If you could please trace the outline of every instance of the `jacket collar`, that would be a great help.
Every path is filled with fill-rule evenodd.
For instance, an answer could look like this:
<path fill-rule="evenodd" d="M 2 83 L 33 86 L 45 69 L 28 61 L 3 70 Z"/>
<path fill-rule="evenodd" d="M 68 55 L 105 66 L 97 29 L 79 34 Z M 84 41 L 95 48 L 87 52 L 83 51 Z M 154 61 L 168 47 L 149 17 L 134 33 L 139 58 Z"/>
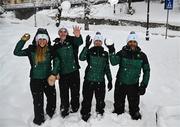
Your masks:
<path fill-rule="evenodd" d="M 136 53 L 141 52 L 141 49 L 138 45 L 137 47 L 135 51 L 134 51 L 127 45 L 123 47 L 122 50 L 129 52 L 130 52 L 134 53 L 132 52 Z"/>

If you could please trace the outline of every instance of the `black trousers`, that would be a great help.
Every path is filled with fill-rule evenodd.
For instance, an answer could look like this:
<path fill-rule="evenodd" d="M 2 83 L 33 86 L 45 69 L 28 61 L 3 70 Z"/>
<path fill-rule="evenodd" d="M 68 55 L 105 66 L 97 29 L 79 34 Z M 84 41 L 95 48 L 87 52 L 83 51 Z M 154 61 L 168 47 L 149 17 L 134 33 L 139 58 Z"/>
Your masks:
<path fill-rule="evenodd" d="M 47 100 L 46 113 L 51 117 L 52 117 L 55 111 L 56 107 L 56 93 L 55 86 L 49 86 L 47 80 L 47 79 L 42 80 L 40 79 L 31 79 L 30 82 L 30 87 L 33 99 L 34 109 L 34 114 L 35 118 L 34 119 L 34 123 L 38 124 L 42 124 L 40 123 L 44 122 L 44 94 L 44 92 L 47 98 Z"/>
<path fill-rule="evenodd" d="M 130 115 L 132 115 L 139 111 L 139 106 L 140 96 L 138 94 L 138 82 L 137 84 L 127 85 L 123 84 L 119 84 L 119 83 L 117 80 L 115 84 L 114 100 L 114 111 L 119 114 L 124 113 L 125 105 L 125 101 L 126 95 L 129 103 L 129 111 Z"/>
<path fill-rule="evenodd" d="M 66 75 L 61 75 L 60 77 L 59 84 L 60 92 L 61 104 L 60 109 L 62 110 L 69 111 L 70 103 L 71 105 L 71 107 L 73 111 L 77 111 L 79 108 L 79 101 L 80 93 L 79 95 L 80 89 L 80 77 L 79 70 L 76 71 Z M 71 100 L 69 103 L 69 89 L 71 93 Z"/>
<path fill-rule="evenodd" d="M 105 101 L 104 103 L 105 95 L 105 83 L 103 82 L 100 83 L 96 82 L 86 81 L 85 79 L 83 86 L 83 93 L 82 91 L 83 96 L 82 107 L 81 111 L 81 115 L 86 115 L 90 114 L 91 110 L 91 107 L 93 95 L 95 92 L 96 104 L 96 112 L 100 114 L 103 114 L 104 113 Z"/>

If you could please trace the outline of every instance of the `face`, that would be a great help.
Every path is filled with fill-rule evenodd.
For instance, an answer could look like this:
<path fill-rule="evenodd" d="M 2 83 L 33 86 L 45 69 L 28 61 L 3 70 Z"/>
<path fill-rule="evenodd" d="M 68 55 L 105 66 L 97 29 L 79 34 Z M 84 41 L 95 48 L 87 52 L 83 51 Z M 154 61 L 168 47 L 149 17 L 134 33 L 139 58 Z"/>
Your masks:
<path fill-rule="evenodd" d="M 102 41 L 98 40 L 97 39 L 94 43 L 94 46 L 102 46 Z"/>
<path fill-rule="evenodd" d="M 137 42 L 135 41 L 129 41 L 128 43 L 128 47 L 129 45 L 131 49 L 134 50 L 137 48 Z"/>
<path fill-rule="evenodd" d="M 61 40 L 65 40 L 68 34 L 69 33 L 65 30 L 63 29 L 58 32 L 59 34 L 59 36 Z"/>
<path fill-rule="evenodd" d="M 45 39 L 39 39 L 38 42 L 39 46 L 43 48 L 44 47 L 48 44 L 47 40 Z"/>

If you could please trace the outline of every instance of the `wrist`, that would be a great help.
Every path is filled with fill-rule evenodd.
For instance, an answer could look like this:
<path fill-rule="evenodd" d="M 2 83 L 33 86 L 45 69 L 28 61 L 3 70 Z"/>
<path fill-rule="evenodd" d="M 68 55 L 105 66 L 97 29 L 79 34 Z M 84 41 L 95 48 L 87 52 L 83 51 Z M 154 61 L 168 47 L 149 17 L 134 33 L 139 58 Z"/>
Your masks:
<path fill-rule="evenodd" d="M 26 41 L 27 43 L 27 40 L 22 38 L 21 37 L 21 41 L 25 43 Z"/>

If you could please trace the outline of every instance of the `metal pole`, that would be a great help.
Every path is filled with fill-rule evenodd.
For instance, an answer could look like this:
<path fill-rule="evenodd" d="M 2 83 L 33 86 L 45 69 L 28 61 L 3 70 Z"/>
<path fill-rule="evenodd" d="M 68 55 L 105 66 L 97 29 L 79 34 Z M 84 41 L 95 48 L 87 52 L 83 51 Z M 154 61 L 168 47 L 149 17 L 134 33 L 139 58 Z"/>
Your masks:
<path fill-rule="evenodd" d="M 33 1 L 34 7 L 34 27 L 38 27 L 37 26 L 36 14 L 36 10 L 35 1 Z"/>
<path fill-rule="evenodd" d="M 114 3 L 114 11 L 113 11 L 115 15 L 116 11 L 116 5 Z"/>
<path fill-rule="evenodd" d="M 167 39 L 168 28 L 168 24 L 169 14 L 169 8 L 167 11 L 167 15 L 166 26 L 166 30 L 165 39 Z"/>
<path fill-rule="evenodd" d="M 85 30 L 89 30 L 89 19 L 90 9 L 89 5 L 90 7 L 89 3 L 90 4 L 88 0 L 85 0 L 84 5 L 84 24 L 85 22 L 84 27 Z"/>
<path fill-rule="evenodd" d="M 149 41 L 149 18 L 150 4 L 150 0 L 148 0 L 147 3 L 147 23 L 146 36 L 146 41 Z"/>

